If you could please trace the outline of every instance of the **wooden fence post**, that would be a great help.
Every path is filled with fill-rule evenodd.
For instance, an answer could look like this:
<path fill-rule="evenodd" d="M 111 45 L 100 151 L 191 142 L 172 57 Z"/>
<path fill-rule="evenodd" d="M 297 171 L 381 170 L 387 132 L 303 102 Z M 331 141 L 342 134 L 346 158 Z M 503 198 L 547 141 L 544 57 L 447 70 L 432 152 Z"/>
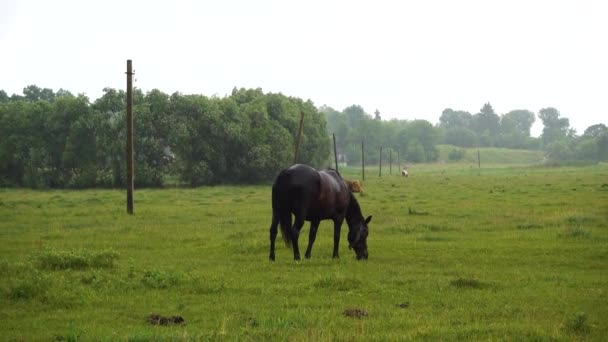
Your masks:
<path fill-rule="evenodd" d="M 336 146 L 336 142 L 335 133 L 333 133 L 333 146 L 334 150 L 335 164 L 336 171 L 339 172 L 338 169 L 338 159 Z"/>
<path fill-rule="evenodd" d="M 365 166 L 364 149 L 364 143 L 362 140 L 361 144 L 362 152 L 362 180 L 365 181 Z"/>
<path fill-rule="evenodd" d="M 292 164 L 296 164 L 298 160 L 299 147 L 300 143 L 301 135 L 303 126 L 303 122 L 304 114 L 305 113 L 301 112 L 301 116 L 300 120 L 299 127 L 297 135 L 296 142 L 294 157 L 294 163 Z"/>
<path fill-rule="evenodd" d="M 379 177 L 381 177 L 382 173 L 382 146 L 380 146 L 380 152 L 379 169 Z"/>

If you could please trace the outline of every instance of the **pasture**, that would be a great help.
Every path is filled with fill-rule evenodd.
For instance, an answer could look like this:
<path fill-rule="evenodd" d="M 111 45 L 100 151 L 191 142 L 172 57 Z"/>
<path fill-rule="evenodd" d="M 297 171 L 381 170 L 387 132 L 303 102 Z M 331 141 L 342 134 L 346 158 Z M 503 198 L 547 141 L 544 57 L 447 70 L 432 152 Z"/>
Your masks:
<path fill-rule="evenodd" d="M 0 335 L 4 340 L 115 341 L 264 340 L 520 340 L 604 340 L 608 331 L 608 166 L 553 168 L 527 167 L 479 169 L 463 164 L 411 166 L 409 178 L 400 177 L 395 166 L 391 177 L 386 166 L 380 179 L 376 169 L 367 169 L 363 195 L 356 194 L 365 216 L 373 214 L 368 241 L 369 261 L 357 261 L 346 245 L 347 225 L 343 225 L 339 260 L 332 259 L 333 233 L 331 221 L 322 221 L 310 259 L 294 263 L 292 252 L 277 240 L 276 262 L 269 262 L 270 186 L 222 186 L 188 189 L 135 190 L 135 216 L 125 215 L 125 191 L 107 190 L 62 191 L 0 190 Z M 185 324 L 152 325 L 149 321 L 150 314 L 183 317 Z M 340 170 L 347 178 L 360 178 L 358 167 Z M 301 244 L 307 243 L 308 222 L 300 238 Z"/>

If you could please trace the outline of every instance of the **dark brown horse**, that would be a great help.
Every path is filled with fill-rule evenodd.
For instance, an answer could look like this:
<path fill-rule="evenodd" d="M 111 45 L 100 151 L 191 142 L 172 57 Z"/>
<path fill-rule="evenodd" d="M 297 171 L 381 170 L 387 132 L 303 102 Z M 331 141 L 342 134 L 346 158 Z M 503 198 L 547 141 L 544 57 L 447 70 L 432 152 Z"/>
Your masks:
<path fill-rule="evenodd" d="M 295 260 L 300 260 L 298 238 L 305 221 L 310 221 L 310 227 L 308 247 L 305 254 L 305 258 L 310 258 L 318 227 L 321 220 L 331 219 L 334 223 L 334 239 L 333 258 L 339 258 L 338 252 L 341 226 L 345 218 L 349 228 L 348 238 L 349 247 L 355 251 L 357 259 L 368 259 L 367 243 L 368 229 L 367 225 L 371 220 L 371 216 L 364 220 L 359 204 L 355 197 L 349 190 L 341 176 L 334 170 L 328 170 L 318 171 L 309 166 L 298 164 L 280 172 L 274 182 L 272 189 L 272 206 L 273 210 L 272 221 L 270 228 L 270 260 L 275 260 L 275 241 L 277 234 L 277 226 L 280 225 L 283 239 L 287 245 L 292 245 Z M 294 215 L 295 221 L 292 227 L 292 214 Z"/>

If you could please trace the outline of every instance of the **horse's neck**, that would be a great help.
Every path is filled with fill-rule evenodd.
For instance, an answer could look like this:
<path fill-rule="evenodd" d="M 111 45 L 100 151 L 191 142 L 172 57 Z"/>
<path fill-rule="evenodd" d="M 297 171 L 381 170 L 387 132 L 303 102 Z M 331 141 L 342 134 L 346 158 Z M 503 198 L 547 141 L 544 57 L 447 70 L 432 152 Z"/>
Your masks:
<path fill-rule="evenodd" d="M 349 205 L 346 212 L 346 217 L 345 217 L 348 225 L 350 226 L 359 222 L 362 220 L 362 215 L 360 207 L 356 199 L 352 193 L 350 195 L 351 197 L 349 203 Z"/>

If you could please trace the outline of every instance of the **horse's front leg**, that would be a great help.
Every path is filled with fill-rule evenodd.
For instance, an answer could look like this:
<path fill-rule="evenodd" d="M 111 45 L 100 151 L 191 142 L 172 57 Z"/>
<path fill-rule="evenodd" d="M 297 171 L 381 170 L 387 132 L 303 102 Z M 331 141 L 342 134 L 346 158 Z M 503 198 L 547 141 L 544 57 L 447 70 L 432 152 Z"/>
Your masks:
<path fill-rule="evenodd" d="M 293 226 L 291 230 L 292 246 L 294 254 L 294 260 L 299 261 L 300 259 L 300 254 L 299 250 L 298 239 L 300 231 L 304 224 L 304 219 L 305 215 L 295 215 L 295 221 Z"/>
<path fill-rule="evenodd" d="M 334 219 L 334 241 L 333 258 L 339 258 L 339 245 L 341 229 L 341 226 L 343 222 L 344 218 L 342 217 L 343 218 Z"/>
<path fill-rule="evenodd" d="M 305 258 L 309 259 L 311 257 L 311 253 L 312 247 L 316 238 L 316 236 L 318 228 L 320 221 L 318 220 L 312 220 L 310 226 L 309 238 L 308 245 L 305 255 Z"/>

